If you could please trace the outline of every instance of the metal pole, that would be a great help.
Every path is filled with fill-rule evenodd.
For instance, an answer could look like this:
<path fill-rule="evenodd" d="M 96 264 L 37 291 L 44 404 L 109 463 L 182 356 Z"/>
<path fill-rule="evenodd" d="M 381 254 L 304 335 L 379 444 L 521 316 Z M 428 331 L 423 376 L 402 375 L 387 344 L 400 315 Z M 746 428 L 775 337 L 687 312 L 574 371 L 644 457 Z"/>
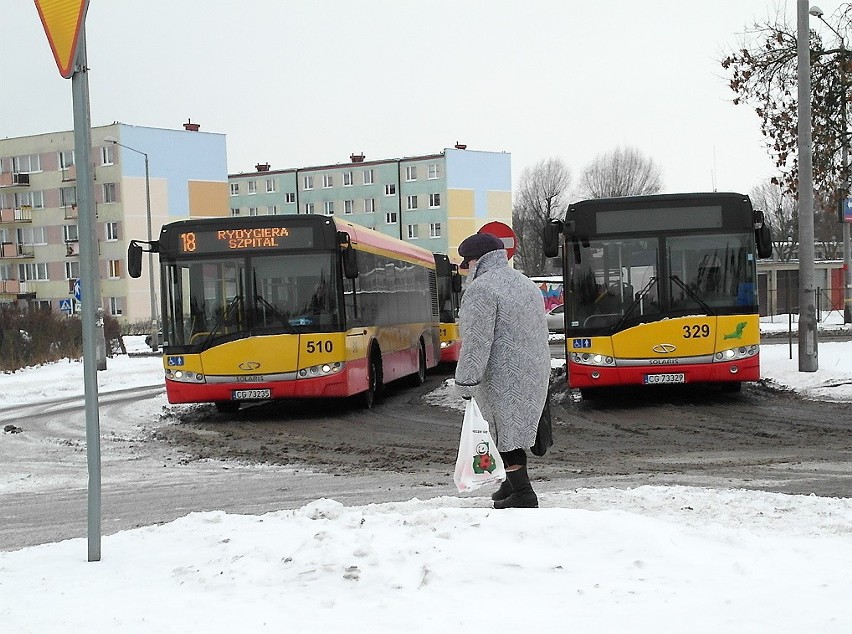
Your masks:
<path fill-rule="evenodd" d="M 814 280 L 814 214 L 813 191 L 812 140 L 809 28 L 809 0 L 797 0 L 798 114 L 798 142 L 799 176 L 798 196 L 799 208 L 799 306 L 798 343 L 800 372 L 815 372 L 818 368 L 818 348 Z"/>
<path fill-rule="evenodd" d="M 93 180 L 91 155 L 91 136 L 85 29 L 84 23 L 81 29 L 72 80 L 72 91 L 75 149 L 77 168 L 77 198 L 79 231 L 83 344 L 83 367 L 88 475 L 88 561 L 99 561 L 101 557 L 101 485 L 97 369 L 97 315 L 96 305 L 100 298 L 98 286 L 98 252 L 95 231 L 95 217 L 93 201 Z"/>
<path fill-rule="evenodd" d="M 159 345 L 159 335 L 156 293 L 155 293 L 154 270 L 153 254 L 149 250 L 148 255 L 149 279 L 150 311 L 151 325 L 151 347 L 152 351 L 157 352 Z M 143 153 L 145 170 L 146 205 L 147 223 L 147 238 L 150 243 L 152 240 L 152 222 L 150 196 L 149 164 L 147 153 Z"/>

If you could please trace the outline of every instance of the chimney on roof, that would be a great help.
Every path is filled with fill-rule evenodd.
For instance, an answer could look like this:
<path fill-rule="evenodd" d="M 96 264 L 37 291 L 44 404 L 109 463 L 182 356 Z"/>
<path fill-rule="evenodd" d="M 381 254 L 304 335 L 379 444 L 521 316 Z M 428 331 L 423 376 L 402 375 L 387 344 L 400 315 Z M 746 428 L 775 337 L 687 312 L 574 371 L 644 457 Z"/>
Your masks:
<path fill-rule="evenodd" d="M 183 124 L 183 127 L 188 131 L 198 131 L 200 128 L 200 124 L 193 124 L 189 118 L 187 122 Z"/>
<path fill-rule="evenodd" d="M 457 142 L 456 141 L 455 148 L 455 149 L 464 150 L 468 147 L 467 146 L 466 144 L 461 144 Z"/>
<path fill-rule="evenodd" d="M 255 165 L 255 167 L 257 172 L 268 172 L 270 169 L 270 164 L 268 163 L 259 163 Z"/>
<path fill-rule="evenodd" d="M 364 153 L 358 154 L 353 154 L 350 154 L 350 158 L 351 162 L 355 163 L 359 163 L 363 162 L 365 158 L 365 154 Z"/>

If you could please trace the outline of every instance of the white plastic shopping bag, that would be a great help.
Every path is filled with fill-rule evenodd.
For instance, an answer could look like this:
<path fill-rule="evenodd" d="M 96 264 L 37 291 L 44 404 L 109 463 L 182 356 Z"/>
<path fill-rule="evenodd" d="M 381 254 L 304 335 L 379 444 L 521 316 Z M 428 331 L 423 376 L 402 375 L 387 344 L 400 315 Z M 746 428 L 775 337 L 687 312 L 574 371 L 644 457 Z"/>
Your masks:
<path fill-rule="evenodd" d="M 505 479 L 505 468 L 496 446 L 490 434 L 488 422 L 484 418 L 475 400 L 471 398 L 467 402 L 461 434 L 459 449 L 454 476 L 454 481 L 459 492 L 474 490 L 484 485 L 498 483 Z"/>

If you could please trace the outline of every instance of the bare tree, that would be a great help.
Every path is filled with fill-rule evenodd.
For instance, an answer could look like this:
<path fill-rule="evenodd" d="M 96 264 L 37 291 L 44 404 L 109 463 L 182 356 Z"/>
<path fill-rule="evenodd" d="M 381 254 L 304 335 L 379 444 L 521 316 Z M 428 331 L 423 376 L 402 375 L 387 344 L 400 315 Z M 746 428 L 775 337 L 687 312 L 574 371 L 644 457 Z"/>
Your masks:
<path fill-rule="evenodd" d="M 797 250 L 798 240 L 798 208 L 797 201 L 790 194 L 783 185 L 771 181 L 767 181 L 751 190 L 750 195 L 754 208 L 764 211 L 765 219 L 769 224 L 771 229 L 773 246 L 773 252 L 780 260 L 785 262 L 790 261 Z"/>
<path fill-rule="evenodd" d="M 720 61 L 730 77 L 729 85 L 735 96 L 733 104 L 751 104 L 760 120 L 762 134 L 766 137 L 768 150 L 781 174 L 772 180 L 783 185 L 787 191 L 795 193 L 798 186 L 798 120 L 797 31 L 795 20 L 790 25 L 779 10 L 774 18 L 753 25 L 746 30 L 739 47 Z M 852 4 L 843 3 L 834 16 L 835 26 L 830 27 L 842 39 L 827 45 L 818 32 L 811 30 L 809 40 L 811 66 L 813 157 L 813 178 L 815 187 L 825 199 L 825 209 L 836 208 L 838 201 L 846 196 L 847 167 L 842 160 L 845 139 L 849 138 L 844 113 L 852 83 L 846 79 L 852 71 L 852 53 L 844 44 L 852 30 Z"/>
<path fill-rule="evenodd" d="M 515 194 L 513 213 L 513 223 L 518 242 L 515 258 L 518 266 L 528 275 L 539 275 L 547 272 L 547 260 L 543 251 L 543 234 L 545 225 L 552 219 L 558 219 L 564 216 L 566 203 L 565 197 L 571 182 L 571 174 L 569 169 L 559 158 L 551 158 L 541 161 L 531 168 L 525 169 L 521 175 Z"/>
<path fill-rule="evenodd" d="M 578 187 L 581 198 L 603 198 L 653 194 L 659 192 L 662 186 L 661 171 L 659 166 L 651 159 L 643 155 L 638 149 L 630 147 L 620 148 L 597 156 L 583 171 Z"/>

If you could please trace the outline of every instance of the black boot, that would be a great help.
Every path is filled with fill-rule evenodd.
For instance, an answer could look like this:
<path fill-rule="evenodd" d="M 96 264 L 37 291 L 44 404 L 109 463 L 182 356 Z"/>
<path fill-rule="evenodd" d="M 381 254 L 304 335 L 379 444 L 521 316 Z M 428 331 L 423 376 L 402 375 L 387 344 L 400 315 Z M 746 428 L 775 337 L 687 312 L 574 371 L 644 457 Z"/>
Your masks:
<path fill-rule="evenodd" d="M 508 478 L 502 482 L 498 490 L 491 495 L 492 500 L 497 501 L 501 501 L 506 499 L 511 494 L 513 490 Z"/>
<path fill-rule="evenodd" d="M 513 471 L 507 471 L 507 480 L 510 484 L 512 488 L 512 493 L 504 499 L 494 502 L 494 509 L 515 508 L 538 508 L 538 502 L 537 496 L 532 488 L 528 475 L 526 466 Z"/>

